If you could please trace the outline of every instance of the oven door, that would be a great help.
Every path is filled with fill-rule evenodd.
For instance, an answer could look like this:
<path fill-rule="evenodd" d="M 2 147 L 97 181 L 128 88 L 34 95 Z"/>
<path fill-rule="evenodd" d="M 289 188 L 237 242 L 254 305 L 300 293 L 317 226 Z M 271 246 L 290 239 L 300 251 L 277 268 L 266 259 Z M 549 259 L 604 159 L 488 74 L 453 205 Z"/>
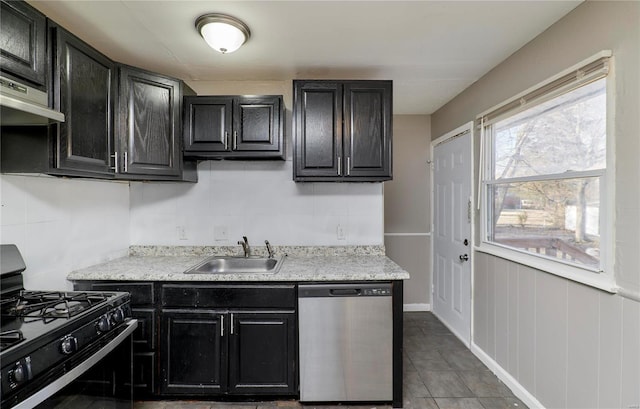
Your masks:
<path fill-rule="evenodd" d="M 80 409 L 90 408 L 95 409 L 129 409 L 133 408 L 132 371 L 132 334 L 137 327 L 137 320 L 131 319 L 121 326 L 117 331 L 117 335 L 90 355 L 64 374 L 19 404 L 14 408 L 25 408 L 46 409 L 57 408 Z"/>

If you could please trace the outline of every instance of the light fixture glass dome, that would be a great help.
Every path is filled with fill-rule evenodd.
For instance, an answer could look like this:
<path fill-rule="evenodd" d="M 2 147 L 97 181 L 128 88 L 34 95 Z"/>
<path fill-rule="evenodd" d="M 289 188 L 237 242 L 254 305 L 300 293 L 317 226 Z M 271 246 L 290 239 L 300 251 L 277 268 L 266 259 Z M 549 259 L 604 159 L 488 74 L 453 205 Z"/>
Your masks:
<path fill-rule="evenodd" d="M 248 40 L 250 36 L 250 32 L 247 25 L 234 17 L 222 14 L 208 14 L 202 16 L 197 19 L 195 24 L 197 29 L 210 47 L 223 54 L 234 52 Z"/>

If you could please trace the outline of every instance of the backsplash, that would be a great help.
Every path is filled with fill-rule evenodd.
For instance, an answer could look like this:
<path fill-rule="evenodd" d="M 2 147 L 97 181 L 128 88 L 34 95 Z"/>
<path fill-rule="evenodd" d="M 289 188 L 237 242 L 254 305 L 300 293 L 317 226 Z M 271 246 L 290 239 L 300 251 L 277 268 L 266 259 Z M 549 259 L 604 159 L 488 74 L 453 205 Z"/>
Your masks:
<path fill-rule="evenodd" d="M 296 183 L 292 181 L 292 161 L 288 160 L 263 162 L 235 161 L 203 161 L 198 164 L 198 184 L 170 183 L 131 183 L 131 245 L 196 246 L 233 246 L 244 236 L 248 236 L 250 245 L 262 246 L 267 239 L 274 245 L 314 246 L 383 245 L 383 196 L 381 183 Z"/>
<path fill-rule="evenodd" d="M 25 289 L 73 289 L 66 277 L 70 271 L 126 255 L 129 247 L 129 184 L 91 180 L 58 178 L 41 175 L 29 176 L 2 174 L 0 178 L 1 211 L 0 216 L 0 241 L 4 244 L 16 244 L 21 252 L 27 268 L 24 274 Z"/>

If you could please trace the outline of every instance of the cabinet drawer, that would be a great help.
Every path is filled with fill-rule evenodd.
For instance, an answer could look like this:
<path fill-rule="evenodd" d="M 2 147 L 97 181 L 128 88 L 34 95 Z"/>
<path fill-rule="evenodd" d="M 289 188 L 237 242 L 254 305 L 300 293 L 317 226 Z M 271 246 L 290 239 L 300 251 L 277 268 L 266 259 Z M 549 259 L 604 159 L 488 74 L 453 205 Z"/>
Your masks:
<path fill-rule="evenodd" d="M 291 284 L 279 285 L 225 285 L 215 286 L 211 285 L 175 284 L 167 284 L 162 287 L 162 306 L 169 307 L 214 308 L 296 308 L 296 294 L 295 285 Z"/>
<path fill-rule="evenodd" d="M 133 335 L 133 343 L 135 348 L 141 350 L 155 350 L 156 318 L 156 314 L 154 309 L 136 308 L 132 308 L 132 316 L 138 320 L 138 326 Z"/>
<path fill-rule="evenodd" d="M 131 295 L 131 303 L 132 307 L 142 305 L 153 305 L 154 301 L 154 296 L 153 283 L 133 283 L 120 282 L 116 283 L 91 283 L 91 289 L 97 291 L 112 291 L 129 292 Z"/>

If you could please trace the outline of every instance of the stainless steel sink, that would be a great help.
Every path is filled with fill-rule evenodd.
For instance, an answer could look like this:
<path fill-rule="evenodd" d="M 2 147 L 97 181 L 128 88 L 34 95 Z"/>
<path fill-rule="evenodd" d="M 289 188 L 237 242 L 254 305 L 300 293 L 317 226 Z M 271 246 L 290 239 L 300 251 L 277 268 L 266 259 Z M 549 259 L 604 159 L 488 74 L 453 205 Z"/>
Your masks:
<path fill-rule="evenodd" d="M 272 258 L 244 257 L 222 256 L 213 256 L 206 259 L 200 263 L 183 272 L 186 274 L 240 274 L 244 273 L 249 274 L 261 273 L 268 274 L 274 274 L 278 272 L 281 266 L 284 261 L 284 257 Z"/>

